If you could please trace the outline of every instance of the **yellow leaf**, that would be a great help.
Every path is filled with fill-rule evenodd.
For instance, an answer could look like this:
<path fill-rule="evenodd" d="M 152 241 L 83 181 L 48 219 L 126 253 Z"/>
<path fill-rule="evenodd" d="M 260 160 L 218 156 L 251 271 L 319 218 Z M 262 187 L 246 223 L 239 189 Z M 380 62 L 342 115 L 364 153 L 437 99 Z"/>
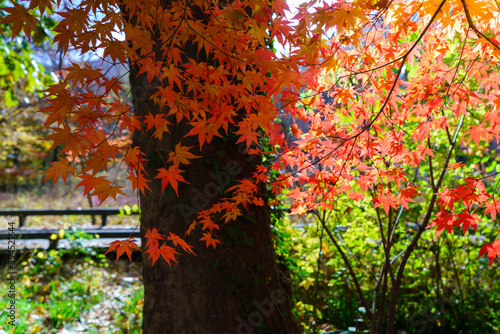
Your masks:
<path fill-rule="evenodd" d="M 262 26 L 256 23 L 255 24 L 250 26 L 248 33 L 250 36 L 258 40 L 263 44 L 265 43 L 265 39 L 269 37 L 266 26 Z"/>
<path fill-rule="evenodd" d="M 200 158 L 200 156 L 196 156 L 188 151 L 193 147 L 181 146 L 181 143 L 178 143 L 175 148 L 175 152 L 173 152 L 169 153 L 169 157 L 168 161 L 173 161 L 175 167 L 178 168 L 181 163 L 186 165 L 190 164 L 189 160 L 187 159 L 191 159 Z"/>
<path fill-rule="evenodd" d="M 344 3 L 336 10 L 331 14 L 332 16 L 328 26 L 331 27 L 335 26 L 337 29 L 337 36 L 341 35 L 346 31 L 350 32 L 356 30 L 358 21 L 365 19 L 362 9 L 356 7 L 352 4 Z"/>
<path fill-rule="evenodd" d="M 325 241 L 322 241 L 321 245 L 321 249 L 325 255 L 328 255 L 330 252 L 328 245 Z"/>
<path fill-rule="evenodd" d="M 192 232 L 198 223 L 196 222 L 198 221 L 193 221 L 193 222 L 189 227 L 184 236 L 188 236 L 191 232 L 191 230 Z"/>
<path fill-rule="evenodd" d="M 303 288 L 307 291 L 311 286 L 314 286 L 314 278 L 310 277 L 307 277 L 306 279 L 302 281 L 299 285 L 300 286 L 305 287 Z"/>

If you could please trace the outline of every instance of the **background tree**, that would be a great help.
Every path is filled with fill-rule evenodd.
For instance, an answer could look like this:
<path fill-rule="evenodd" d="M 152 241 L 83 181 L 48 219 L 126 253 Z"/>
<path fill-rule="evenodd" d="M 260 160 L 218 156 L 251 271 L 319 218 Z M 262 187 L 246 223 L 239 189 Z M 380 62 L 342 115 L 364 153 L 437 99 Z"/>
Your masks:
<path fill-rule="evenodd" d="M 398 297 L 406 267 L 426 229 L 436 227 L 436 239 L 444 230 L 452 234 L 456 228 L 465 233 L 483 226 L 487 232 L 498 211 L 496 192 L 499 176 L 491 170 L 474 170 L 475 165 L 463 153 L 484 156 L 484 163 L 492 164 L 496 158 L 489 143 L 498 143 L 498 107 L 497 100 L 499 48 L 498 43 L 498 4 L 486 1 L 479 6 L 464 1 L 367 3 L 359 2 L 320 6 L 310 11 L 315 4 L 307 3 L 297 15 L 298 22 L 291 57 L 301 58 L 305 65 L 303 75 L 309 79 L 299 95 L 296 89 L 289 92 L 289 109 L 296 120 L 308 121 L 308 129 L 302 131 L 295 125 L 296 140 L 293 147 L 285 148 L 278 167 L 295 169 L 285 184 L 294 186 L 285 196 L 293 198 L 292 211 L 300 215 L 313 211 L 325 237 L 343 260 L 370 324 L 370 333 L 393 332 Z M 381 269 L 364 277 L 363 264 L 342 237 L 344 229 L 352 230 L 356 226 L 341 217 L 355 209 L 363 210 L 368 221 L 363 223 L 366 236 L 375 243 Z M 480 248 L 480 256 L 487 253 L 491 264 L 497 257 L 497 241 Z M 438 283 L 436 292 L 438 297 L 444 287 Z M 437 281 L 442 283 L 437 267 Z M 372 280 L 369 286 L 361 280 Z"/>
<path fill-rule="evenodd" d="M 12 25 L 0 24 L 0 47 L 3 51 L 0 56 L 0 188 L 16 190 L 19 185 L 24 185 L 36 182 L 38 178 L 36 171 L 41 169 L 48 149 L 50 145 L 40 141 L 36 134 L 42 134 L 41 130 L 44 121 L 42 116 L 34 111 L 43 108 L 43 94 L 39 91 L 54 81 L 50 74 L 51 70 L 44 67 L 41 55 L 46 52 L 50 44 L 50 29 L 56 25 L 52 17 L 45 17 L 36 26 L 37 36 L 32 43 L 20 37 L 13 38 L 12 31 Z M 0 1 L 0 7 L 6 6 L 7 1 Z M 0 15 L 6 16 L 6 12 L 2 10 Z"/>

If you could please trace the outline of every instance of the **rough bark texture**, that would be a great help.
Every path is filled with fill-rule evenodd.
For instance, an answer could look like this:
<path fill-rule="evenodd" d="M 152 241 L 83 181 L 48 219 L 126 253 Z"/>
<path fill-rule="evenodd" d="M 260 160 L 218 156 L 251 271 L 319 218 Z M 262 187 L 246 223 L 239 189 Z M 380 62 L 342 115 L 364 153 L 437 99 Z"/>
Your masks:
<path fill-rule="evenodd" d="M 206 247 L 204 242 L 199 241 L 201 235 L 198 228 L 186 240 L 194 249 L 197 256 L 183 253 L 177 256 L 179 262 L 170 267 L 162 258 L 153 267 L 147 257 L 143 256 L 143 272 L 145 292 L 143 330 L 145 334 L 172 333 L 214 334 L 243 333 L 278 333 L 291 334 L 299 332 L 291 316 L 291 296 L 287 287 L 286 276 L 278 273 L 271 239 L 269 210 L 267 204 L 263 207 L 249 206 L 243 218 L 225 225 L 221 222 L 221 231 L 217 231 L 217 237 L 224 243 L 215 249 Z M 222 196 L 227 188 L 243 177 L 250 177 L 257 161 L 255 157 L 245 154 L 243 145 L 237 146 L 235 136 L 215 139 L 203 148 L 203 152 L 195 152 L 199 145 L 196 136 L 183 137 L 191 128 L 181 123 L 164 136 L 161 142 L 151 137 L 152 132 L 138 131 L 134 134 L 133 145 L 138 145 L 149 160 L 146 164 L 146 171 L 150 178 L 156 174 L 158 168 L 164 167 L 160 154 L 165 162 L 168 158 L 168 152 L 173 151 L 176 144 L 182 139 L 182 146 L 193 146 L 192 152 L 205 158 L 194 160 L 192 164 L 180 168 L 186 171 L 183 175 L 189 184 L 179 183 L 179 197 L 168 187 L 162 192 L 160 179 L 149 184 L 152 190 L 141 196 L 141 232 L 148 228 L 156 227 L 162 235 L 171 232 L 183 236 L 199 210 L 208 208 Z M 150 102 L 144 102 L 140 95 L 146 95 L 149 88 L 144 76 L 137 77 L 138 68 L 132 68 L 130 78 L 134 99 L 135 114 L 140 117 L 148 113 L 164 112 Z M 168 119 L 174 124 L 176 119 Z"/>

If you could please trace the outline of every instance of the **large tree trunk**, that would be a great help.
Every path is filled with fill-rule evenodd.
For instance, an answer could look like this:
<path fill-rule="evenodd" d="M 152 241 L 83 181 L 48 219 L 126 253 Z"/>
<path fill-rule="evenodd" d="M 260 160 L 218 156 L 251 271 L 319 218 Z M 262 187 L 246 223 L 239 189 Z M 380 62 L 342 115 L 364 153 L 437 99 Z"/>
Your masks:
<path fill-rule="evenodd" d="M 197 333 L 297 333 L 291 316 L 290 295 L 284 288 L 286 275 L 278 275 L 270 233 L 270 220 L 267 206 L 249 208 L 246 217 L 222 226 L 217 235 L 223 243 L 214 250 L 199 241 L 200 234 L 195 231 L 186 241 L 193 246 L 197 256 L 186 254 L 178 257 L 179 263 L 170 267 L 161 258 L 153 267 L 145 255 L 143 258 L 143 272 L 145 291 L 143 333 Z M 167 195 L 163 193 L 160 181 L 151 183 L 151 191 L 141 196 L 141 230 L 156 227 L 164 235 L 171 231 L 179 235 L 184 235 L 198 210 L 207 208 L 220 197 L 220 191 L 226 188 L 237 178 L 250 175 L 254 167 L 253 161 L 246 155 L 238 152 L 236 144 L 219 140 L 208 145 L 203 151 L 207 161 L 198 161 L 188 166 L 183 166 L 188 184 L 179 184 L 179 197 L 172 191 Z M 135 132 L 134 145 L 139 145 L 150 161 L 155 159 L 156 149 L 172 151 L 184 132 L 180 126 L 160 143 L 146 134 Z M 153 161 L 147 168 L 148 175 L 155 175 L 157 167 Z M 215 153 L 223 149 L 227 154 L 223 160 Z M 135 111 L 140 116 L 146 106 L 139 106 Z M 132 85 L 138 84 L 133 80 Z"/>
<path fill-rule="evenodd" d="M 291 298 L 285 275 L 278 273 L 271 238 L 269 208 L 267 203 L 263 206 L 249 206 L 243 217 L 222 226 L 216 235 L 222 242 L 215 250 L 199 240 L 202 236 L 197 228 L 186 240 L 193 248 L 197 256 L 185 253 L 177 256 L 178 262 L 171 267 L 161 258 L 152 266 L 147 256 L 143 256 L 143 273 L 145 292 L 143 329 L 145 334 L 169 333 L 174 334 L 191 333 L 196 334 L 211 333 L 215 334 L 236 333 L 281 333 L 288 334 L 299 333 L 291 315 Z M 155 180 L 150 185 L 152 191 L 140 196 L 142 236 L 146 229 L 155 227 L 166 236 L 170 231 L 182 237 L 200 209 L 207 209 L 221 198 L 227 188 L 243 177 L 251 177 L 258 159 L 246 154 L 244 148 L 236 144 L 236 135 L 221 138 L 214 138 L 210 144 L 205 144 L 202 152 L 195 152 L 199 146 L 197 136 L 183 137 L 191 128 L 182 122 L 170 127 L 171 133 L 165 133 L 162 141 L 152 138 L 145 128 L 134 133 L 133 146 L 138 145 L 149 161 L 145 163 L 148 176 L 152 178 L 168 158 L 168 151 L 174 151 L 175 145 L 182 141 L 182 146 L 193 146 L 192 152 L 205 158 L 195 160 L 189 165 L 182 165 L 183 175 L 189 184 L 179 183 L 179 197 L 168 186 L 163 193 L 160 180 Z M 138 69 L 131 65 L 130 80 L 134 98 L 134 114 L 140 118 L 148 113 L 166 113 L 150 102 L 145 102 L 141 97 L 151 90 L 144 75 L 137 77 Z M 188 54 L 196 50 L 195 46 L 183 50 Z"/>

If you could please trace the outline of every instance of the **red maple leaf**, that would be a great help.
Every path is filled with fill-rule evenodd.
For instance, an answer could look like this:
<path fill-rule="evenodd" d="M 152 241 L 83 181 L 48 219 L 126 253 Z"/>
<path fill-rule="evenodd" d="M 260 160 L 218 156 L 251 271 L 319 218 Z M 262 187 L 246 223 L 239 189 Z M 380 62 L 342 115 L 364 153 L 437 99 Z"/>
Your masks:
<path fill-rule="evenodd" d="M 9 14 L 3 18 L 0 22 L 4 24 L 12 23 L 12 39 L 19 34 L 22 29 L 27 37 L 31 41 L 31 31 L 37 31 L 37 26 L 40 22 L 35 15 L 31 15 L 25 7 L 13 1 L 12 7 L 4 7 L 1 9 Z M 42 10 L 42 6 L 40 9 Z"/>
<path fill-rule="evenodd" d="M 459 168 L 465 166 L 465 164 L 461 163 L 449 163 L 447 168 L 445 169 L 450 170 L 451 170 Z"/>
<path fill-rule="evenodd" d="M 448 233 L 451 233 L 453 230 L 455 219 L 455 215 L 449 213 L 445 211 L 441 211 L 436 214 L 436 218 L 427 226 L 427 228 L 431 228 L 432 227 L 437 226 L 436 234 L 435 236 L 435 240 L 437 239 L 442 232 L 446 229 Z"/>
<path fill-rule="evenodd" d="M 481 219 L 476 215 L 471 214 L 467 212 L 463 212 L 459 214 L 458 213 L 458 218 L 455 222 L 455 225 L 458 226 L 462 225 L 464 235 L 469 227 L 472 226 L 476 232 L 477 228 L 477 224 L 476 221 L 481 221 Z"/>
<path fill-rule="evenodd" d="M 408 204 L 408 202 L 415 202 L 412 198 L 420 194 L 413 186 L 409 186 L 409 187 L 401 191 L 399 195 L 400 204 L 408 210 L 409 209 Z"/>
<path fill-rule="evenodd" d="M 487 244 L 482 246 L 479 252 L 478 259 L 487 253 L 488 258 L 491 266 L 494 260 L 500 261 L 500 237 L 499 237 L 491 244 Z"/>
<path fill-rule="evenodd" d="M 443 210 L 447 205 L 449 209 L 453 211 L 454 209 L 454 203 L 458 202 L 459 200 L 455 194 L 447 188 L 442 191 L 443 192 L 438 193 L 439 195 L 439 199 L 438 197 L 437 203 L 442 205 Z"/>
<path fill-rule="evenodd" d="M 495 199 L 486 207 L 485 214 L 486 216 L 489 212 L 490 214 L 492 219 L 495 219 L 497 213 L 500 213 L 500 200 Z"/>
<path fill-rule="evenodd" d="M 125 240 L 118 240 L 111 243 L 109 248 L 107 252 L 104 254 L 106 254 L 112 251 L 117 251 L 117 260 L 124 254 L 122 253 L 126 253 L 129 258 L 130 262 L 131 261 L 132 249 L 136 249 L 140 251 L 142 250 L 139 247 L 135 242 L 136 241 L 132 239 L 129 239 Z"/>
<path fill-rule="evenodd" d="M 479 143 L 481 140 L 481 138 L 485 136 L 488 132 L 484 127 L 480 126 L 471 126 L 470 129 L 465 135 L 469 134 L 470 135 L 468 140 L 467 143 L 468 143 L 472 140 L 474 140 L 476 144 L 477 147 L 479 147 Z"/>
<path fill-rule="evenodd" d="M 374 209 L 380 206 L 384 207 L 383 208 L 387 215 L 388 213 L 390 208 L 397 209 L 396 198 L 397 197 L 393 196 L 389 193 L 385 193 L 375 197 L 373 200 L 375 202 Z"/>

